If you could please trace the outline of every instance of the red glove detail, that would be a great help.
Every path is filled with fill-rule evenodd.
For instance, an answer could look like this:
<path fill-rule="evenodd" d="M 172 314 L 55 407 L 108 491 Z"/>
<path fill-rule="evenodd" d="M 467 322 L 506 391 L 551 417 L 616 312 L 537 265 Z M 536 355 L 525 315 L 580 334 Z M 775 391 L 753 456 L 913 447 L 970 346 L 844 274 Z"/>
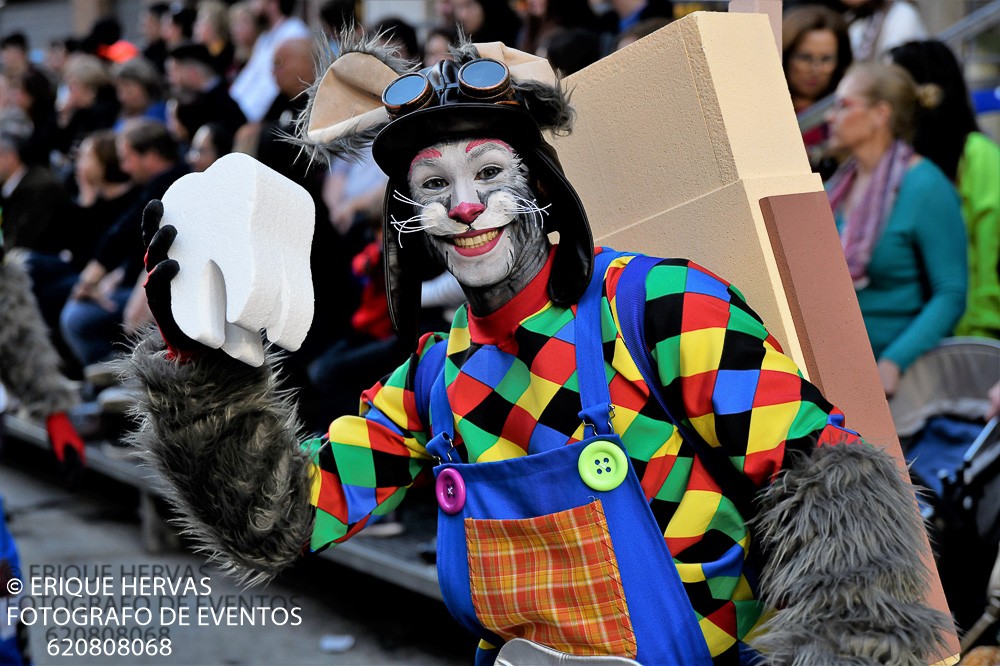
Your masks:
<path fill-rule="evenodd" d="M 59 463 L 65 465 L 67 461 L 67 449 L 71 449 L 78 460 L 81 466 L 86 465 L 85 444 L 64 412 L 57 412 L 48 416 L 46 426 L 53 451 Z"/>

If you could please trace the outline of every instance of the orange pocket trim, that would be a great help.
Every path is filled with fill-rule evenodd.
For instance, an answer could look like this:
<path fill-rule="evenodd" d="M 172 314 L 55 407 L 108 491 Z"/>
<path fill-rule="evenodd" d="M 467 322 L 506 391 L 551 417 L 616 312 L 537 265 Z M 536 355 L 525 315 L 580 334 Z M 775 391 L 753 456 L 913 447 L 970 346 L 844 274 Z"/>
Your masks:
<path fill-rule="evenodd" d="M 472 601 L 481 625 L 507 640 L 522 637 L 570 654 L 591 656 L 604 655 L 635 657 L 637 648 L 619 571 L 602 503 L 597 499 L 587 505 L 537 518 L 509 520 L 485 520 L 465 519 Z"/>

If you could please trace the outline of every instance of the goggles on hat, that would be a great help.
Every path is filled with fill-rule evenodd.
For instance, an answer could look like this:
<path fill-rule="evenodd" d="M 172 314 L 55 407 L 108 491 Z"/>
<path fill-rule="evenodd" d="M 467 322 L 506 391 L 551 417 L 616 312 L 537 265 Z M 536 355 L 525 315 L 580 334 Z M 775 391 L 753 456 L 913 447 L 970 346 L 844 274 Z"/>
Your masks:
<path fill-rule="evenodd" d="M 383 91 L 382 100 L 390 118 L 394 119 L 412 112 L 432 105 L 436 97 L 439 104 L 451 96 L 456 89 L 459 96 L 470 102 L 499 103 L 515 101 L 515 92 L 512 86 L 509 71 L 506 65 L 494 59 L 480 58 L 466 63 L 459 69 L 456 82 L 444 82 L 436 87 L 429 77 L 420 72 L 403 75 L 388 85 Z"/>

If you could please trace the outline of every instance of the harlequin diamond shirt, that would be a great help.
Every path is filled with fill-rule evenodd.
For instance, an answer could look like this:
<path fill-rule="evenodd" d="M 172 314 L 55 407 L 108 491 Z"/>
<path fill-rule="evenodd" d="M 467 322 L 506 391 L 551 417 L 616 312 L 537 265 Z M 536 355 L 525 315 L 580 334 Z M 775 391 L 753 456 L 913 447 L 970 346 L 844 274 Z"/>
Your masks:
<path fill-rule="evenodd" d="M 494 314 L 477 318 L 463 307 L 456 315 L 449 333 L 424 336 L 410 360 L 362 396 L 362 416 L 341 417 L 330 426 L 329 437 L 305 443 L 313 458 L 312 502 L 317 511 L 311 546 L 314 551 L 353 536 L 374 514 L 383 515 L 396 507 L 418 475 L 430 472 L 435 463 L 424 448 L 431 435 L 426 396 L 415 396 L 417 368 L 432 344 L 446 344 L 445 380 L 456 427 L 456 447 L 468 462 L 504 460 L 576 442 L 584 438 L 574 345 L 576 308 L 556 307 L 546 295 L 551 260 L 530 285 Z M 648 273 L 645 309 L 646 337 L 670 412 L 688 422 L 712 447 L 719 447 L 756 486 L 766 485 L 781 468 L 786 451 L 844 439 L 844 431 L 831 424 L 842 416 L 807 382 L 735 288 L 688 260 L 663 259 Z M 613 426 L 625 445 L 693 607 L 716 664 L 737 663 L 738 643 L 758 621 L 760 609 L 743 569 L 749 541 L 747 527 L 725 489 L 721 489 L 651 395 L 622 340 L 614 297 L 621 272 L 631 257 L 616 258 L 606 272 L 601 307 L 604 362 L 614 409 Z"/>

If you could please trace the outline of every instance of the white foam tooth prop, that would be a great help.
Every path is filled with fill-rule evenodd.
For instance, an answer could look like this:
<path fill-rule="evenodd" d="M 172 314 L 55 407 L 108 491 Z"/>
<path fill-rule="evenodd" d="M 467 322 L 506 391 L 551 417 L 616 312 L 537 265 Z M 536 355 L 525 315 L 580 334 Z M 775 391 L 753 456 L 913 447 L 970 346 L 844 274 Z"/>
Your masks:
<path fill-rule="evenodd" d="M 298 349 L 310 327 L 313 313 L 311 309 L 290 307 L 297 299 L 304 298 L 313 301 L 313 295 L 309 261 L 311 237 L 296 236 L 283 238 L 280 246 L 273 243 L 259 249 L 259 253 L 267 257 L 269 261 L 280 267 L 273 274 L 275 279 L 268 284 L 272 290 L 273 306 L 268 317 L 267 336 L 270 341 L 292 351 Z M 260 184 L 269 190 L 269 196 L 284 197 L 284 192 L 276 187 L 278 183 L 267 181 Z M 294 295 L 294 291 L 308 287 L 308 293 Z M 258 237 L 258 242 L 266 242 L 266 238 Z M 303 256 L 307 257 L 306 261 L 299 260 Z"/>
<path fill-rule="evenodd" d="M 225 279 L 218 265 L 212 261 L 207 261 L 202 268 L 202 281 L 204 298 L 197 304 L 199 320 L 206 324 L 195 339 L 204 344 L 213 348 L 220 348 L 226 340 L 226 322 L 213 315 L 226 306 L 226 288 Z M 173 293 L 174 286 L 172 282 L 171 287 Z"/>
<path fill-rule="evenodd" d="M 276 316 L 273 325 L 267 328 L 267 335 L 269 340 L 291 351 L 298 350 L 312 325 L 313 308 L 295 308 L 291 305 L 301 299 L 308 299 L 310 303 L 314 302 L 314 297 L 309 258 L 310 253 L 309 238 L 304 245 L 299 237 L 281 247 L 285 255 L 282 261 L 283 270 L 280 281 L 275 283 L 280 285 L 275 312 Z M 306 289 L 307 293 L 295 294 L 296 290 Z M 306 257 L 305 261 L 300 260 L 302 256 Z"/>
<path fill-rule="evenodd" d="M 225 342 L 221 345 L 221 349 L 234 358 L 255 367 L 260 367 L 264 360 L 264 354 L 259 332 L 249 331 L 236 325 L 225 322 L 226 333 Z"/>
<path fill-rule="evenodd" d="M 310 234 L 297 236 L 289 241 L 284 247 L 286 254 L 284 262 L 282 301 L 285 314 L 280 332 L 275 342 L 292 351 L 298 349 L 306 337 L 312 325 L 315 299 L 311 269 L 312 233 L 315 226 L 315 213 L 312 213 L 313 222 L 310 227 Z M 290 306 L 299 299 L 306 300 L 311 304 L 308 308 L 294 308 Z M 314 205 L 310 197 L 310 209 L 314 211 Z M 297 298 L 292 298 L 293 293 Z"/>
<path fill-rule="evenodd" d="M 308 193 L 300 186 L 245 154 L 233 153 L 219 159 L 203 173 L 189 174 L 176 181 L 163 197 L 164 213 L 161 225 L 171 224 L 177 228 L 177 236 L 167 255 L 178 261 L 181 270 L 171 283 L 172 312 L 180 328 L 187 336 L 251 365 L 260 366 L 264 357 L 260 332 L 263 328 L 270 341 L 292 351 L 299 349 L 312 323 L 314 300 L 309 258 L 315 219 L 314 203 Z"/>

